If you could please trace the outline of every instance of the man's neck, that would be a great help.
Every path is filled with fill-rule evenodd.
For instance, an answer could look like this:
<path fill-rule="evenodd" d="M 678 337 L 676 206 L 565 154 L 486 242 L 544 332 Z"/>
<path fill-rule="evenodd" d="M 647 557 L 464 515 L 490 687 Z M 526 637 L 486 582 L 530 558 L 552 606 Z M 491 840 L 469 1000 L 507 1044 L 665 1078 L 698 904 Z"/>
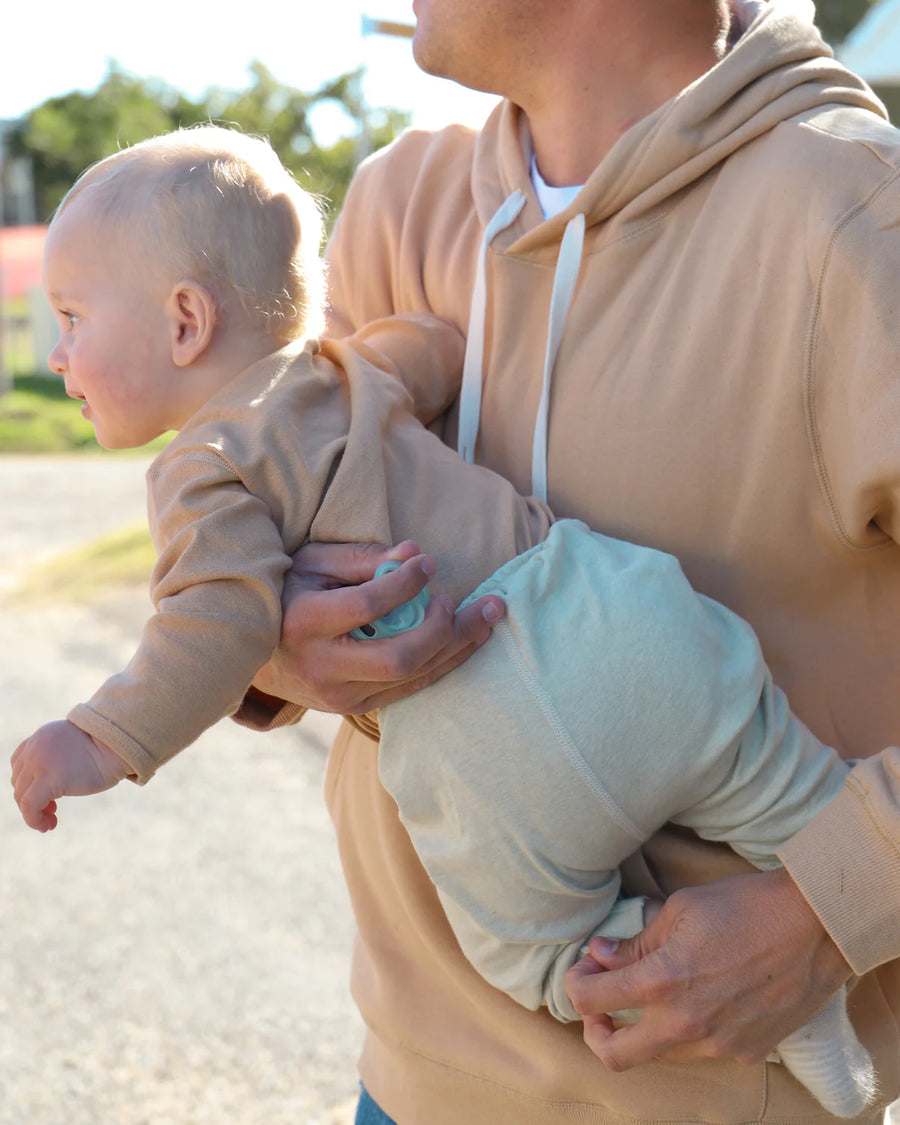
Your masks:
<path fill-rule="evenodd" d="M 537 163 L 545 182 L 558 186 L 584 183 L 624 132 L 697 79 L 722 57 L 728 22 L 711 0 L 674 0 L 668 5 L 655 0 L 628 0 L 611 12 L 612 5 L 603 4 L 604 15 L 586 35 L 584 26 L 564 40 L 564 28 L 554 54 L 559 63 L 540 70 L 540 80 L 525 87 L 517 100 L 528 117 Z"/>

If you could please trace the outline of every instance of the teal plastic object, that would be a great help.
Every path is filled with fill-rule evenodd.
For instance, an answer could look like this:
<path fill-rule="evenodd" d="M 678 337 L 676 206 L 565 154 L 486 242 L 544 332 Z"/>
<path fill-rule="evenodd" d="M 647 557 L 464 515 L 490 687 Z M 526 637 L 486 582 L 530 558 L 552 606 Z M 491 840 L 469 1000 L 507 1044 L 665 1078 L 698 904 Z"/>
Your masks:
<path fill-rule="evenodd" d="M 363 640 L 380 639 L 394 636 L 417 627 L 423 621 L 431 598 L 427 585 L 413 598 L 392 610 L 377 620 L 351 630 L 350 635 L 356 639 Z M 375 574 L 375 579 L 396 569 L 402 564 L 395 560 L 390 560 L 377 567 Z"/>

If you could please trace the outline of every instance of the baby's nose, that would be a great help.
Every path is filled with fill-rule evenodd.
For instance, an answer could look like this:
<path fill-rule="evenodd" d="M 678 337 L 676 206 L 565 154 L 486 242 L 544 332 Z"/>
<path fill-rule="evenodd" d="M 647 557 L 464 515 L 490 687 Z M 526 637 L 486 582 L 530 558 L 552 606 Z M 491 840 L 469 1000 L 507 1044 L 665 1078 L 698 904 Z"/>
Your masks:
<path fill-rule="evenodd" d="M 60 375 L 64 375 L 67 367 L 64 349 L 62 348 L 61 343 L 57 343 L 51 352 L 48 358 L 48 368 L 55 374 Z"/>

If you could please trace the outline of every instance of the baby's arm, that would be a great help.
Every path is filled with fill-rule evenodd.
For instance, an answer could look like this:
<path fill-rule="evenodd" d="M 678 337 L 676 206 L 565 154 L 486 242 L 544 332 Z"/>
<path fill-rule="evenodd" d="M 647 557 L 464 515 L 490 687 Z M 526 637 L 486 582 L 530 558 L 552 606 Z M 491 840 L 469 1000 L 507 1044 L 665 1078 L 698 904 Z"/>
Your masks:
<path fill-rule="evenodd" d="M 427 427 L 456 401 L 460 389 L 465 348 L 464 337 L 455 327 L 431 314 L 421 313 L 403 313 L 373 321 L 345 340 L 322 340 L 321 351 L 344 370 L 353 362 L 352 353 L 356 353 L 373 365 L 396 376 L 410 394 L 410 410 Z"/>
<path fill-rule="evenodd" d="M 124 758 L 137 782 L 144 784 L 159 767 L 224 716 L 235 710 L 258 669 L 266 662 L 277 642 L 281 615 L 280 597 L 283 572 L 290 563 L 267 503 L 250 493 L 223 459 L 206 450 L 174 450 L 171 446 L 151 468 L 151 523 L 160 557 L 152 578 L 152 597 L 158 611 L 146 622 L 140 644 L 127 666 L 100 686 L 91 698 L 70 710 L 68 720 Z"/>
<path fill-rule="evenodd" d="M 11 758 L 12 778 L 16 800 L 26 824 L 38 831 L 45 832 L 57 827 L 56 799 L 63 796 L 78 796 L 95 794 L 113 787 L 131 772 L 127 763 L 107 746 L 68 721 L 62 720 L 49 723 L 41 727 L 19 745 Z"/>

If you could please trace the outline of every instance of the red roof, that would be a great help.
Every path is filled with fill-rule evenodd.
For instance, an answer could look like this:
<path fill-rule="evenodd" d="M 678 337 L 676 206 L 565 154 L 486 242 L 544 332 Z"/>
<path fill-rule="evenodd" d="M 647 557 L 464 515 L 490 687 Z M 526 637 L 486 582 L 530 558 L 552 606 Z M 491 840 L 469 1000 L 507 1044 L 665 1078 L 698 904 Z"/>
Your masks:
<path fill-rule="evenodd" d="M 44 244 L 48 227 L 43 225 L 0 228 L 0 299 L 25 296 L 32 288 L 41 288 L 41 268 Z"/>

